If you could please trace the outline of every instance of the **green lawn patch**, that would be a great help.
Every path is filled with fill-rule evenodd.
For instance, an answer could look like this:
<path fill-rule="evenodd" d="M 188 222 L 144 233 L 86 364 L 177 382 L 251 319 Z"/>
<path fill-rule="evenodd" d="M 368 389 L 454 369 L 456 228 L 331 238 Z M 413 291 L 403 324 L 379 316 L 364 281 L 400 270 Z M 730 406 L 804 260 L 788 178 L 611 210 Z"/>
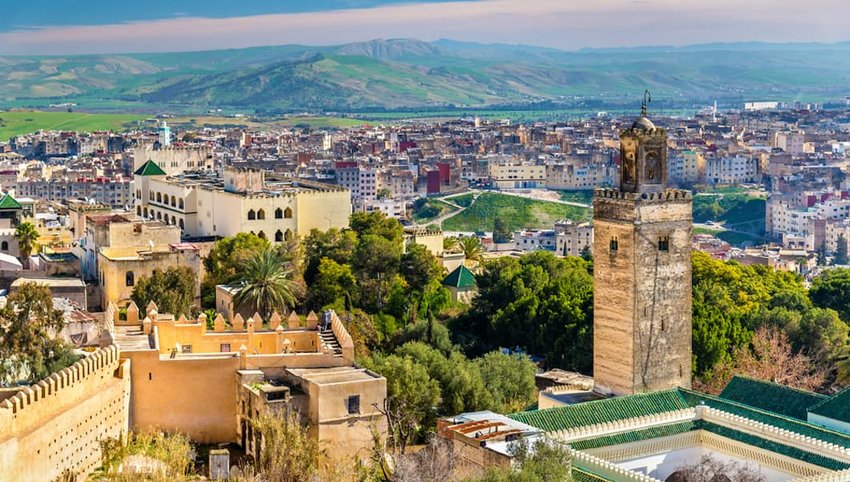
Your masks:
<path fill-rule="evenodd" d="M 76 112 L 11 111 L 0 112 L 0 141 L 19 135 L 32 133 L 41 130 L 58 130 L 86 132 L 107 130 L 114 131 L 121 131 L 138 126 L 138 122 L 149 116 L 134 114 L 108 114 Z"/>
<path fill-rule="evenodd" d="M 488 192 L 480 195 L 474 204 L 459 214 L 443 222 L 443 229 L 447 231 L 463 231 L 467 232 L 484 231 L 492 231 L 496 217 L 501 217 L 511 230 L 530 229 L 552 229 L 556 221 L 567 218 L 579 221 L 584 221 L 590 219 L 590 209 Z"/>

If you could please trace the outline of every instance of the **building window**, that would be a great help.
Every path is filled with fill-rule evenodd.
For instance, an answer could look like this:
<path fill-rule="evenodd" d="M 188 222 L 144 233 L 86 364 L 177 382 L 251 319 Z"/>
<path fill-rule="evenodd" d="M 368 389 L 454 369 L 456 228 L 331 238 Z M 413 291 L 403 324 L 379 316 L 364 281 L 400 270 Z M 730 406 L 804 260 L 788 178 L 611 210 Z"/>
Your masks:
<path fill-rule="evenodd" d="M 285 209 L 284 214 L 284 218 L 289 219 L 293 218 L 292 217 L 292 211 L 289 207 Z"/>
<path fill-rule="evenodd" d="M 266 239 L 266 236 L 263 230 L 258 233 L 258 237 L 262 239 Z"/>
<path fill-rule="evenodd" d="M 194 352 L 193 351 L 193 349 L 192 345 L 188 344 L 190 345 L 183 345 L 181 348 L 181 352 L 185 354 Z"/>
<path fill-rule="evenodd" d="M 231 347 L 230 343 L 224 343 L 220 344 L 220 352 L 225 353 L 227 353 L 231 351 Z"/>
<path fill-rule="evenodd" d="M 360 414 L 360 395 L 350 395 L 347 400 L 348 412 L 350 414 Z"/>
<path fill-rule="evenodd" d="M 0 243 L 0 250 L 5 251 L 3 252 L 8 251 L 9 247 L 8 242 L 6 241 L 2 241 L 2 243 Z"/>
<path fill-rule="evenodd" d="M 177 207 L 176 198 L 173 194 L 171 197 L 171 201 L 170 203 L 172 207 Z"/>
<path fill-rule="evenodd" d="M 279 229 L 275 234 L 275 242 L 281 242 L 284 240 L 284 236 L 282 232 Z"/>
<path fill-rule="evenodd" d="M 256 214 L 254 210 L 252 209 L 248 211 L 247 218 L 249 220 L 255 220 L 256 218 Z"/>
<path fill-rule="evenodd" d="M 126 286 L 130 287 L 134 286 L 134 274 L 132 271 L 128 271 L 125 276 L 125 282 Z"/>
<path fill-rule="evenodd" d="M 178 204 L 180 209 L 184 209 L 184 202 L 183 198 L 181 198 L 178 200 Z"/>
<path fill-rule="evenodd" d="M 288 229 L 285 233 L 284 235 L 284 239 L 287 241 L 288 241 L 292 240 L 293 236 L 292 231 Z"/>
<path fill-rule="evenodd" d="M 156 195 L 156 200 L 157 202 L 161 202 L 162 201 L 162 197 L 161 193 L 158 192 Z"/>
<path fill-rule="evenodd" d="M 659 251 L 665 251 L 665 252 L 669 251 L 669 237 L 665 236 L 659 238 L 658 243 L 658 247 Z"/>
<path fill-rule="evenodd" d="M 283 210 L 279 208 L 278 207 L 275 211 L 275 219 L 282 219 L 283 217 Z"/>
<path fill-rule="evenodd" d="M 259 209 L 257 213 L 257 219 L 260 220 L 264 220 L 265 218 L 265 214 L 264 209 Z"/>
<path fill-rule="evenodd" d="M 610 241 L 609 246 L 610 252 L 614 253 L 618 251 L 618 241 L 617 237 L 613 237 Z"/>

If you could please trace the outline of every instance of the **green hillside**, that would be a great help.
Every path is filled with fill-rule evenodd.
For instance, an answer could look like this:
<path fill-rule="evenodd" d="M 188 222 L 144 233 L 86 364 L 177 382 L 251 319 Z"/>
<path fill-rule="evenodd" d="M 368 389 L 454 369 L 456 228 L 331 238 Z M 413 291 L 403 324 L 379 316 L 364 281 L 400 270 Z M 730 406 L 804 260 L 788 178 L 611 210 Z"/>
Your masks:
<path fill-rule="evenodd" d="M 659 108 L 685 108 L 715 100 L 735 106 L 745 99 L 808 100 L 838 99 L 850 93 L 850 44 L 737 44 L 688 47 L 567 52 L 519 45 L 488 45 L 443 41 L 429 43 L 406 39 L 371 41 L 337 46 L 313 47 L 295 45 L 201 52 L 39 57 L 0 57 L 0 107 L 40 107 L 57 102 L 76 102 L 83 109 L 97 109 L 198 111 L 215 108 L 270 112 L 387 110 L 400 108 L 437 110 L 448 107 L 516 106 L 536 102 L 555 101 L 569 105 L 606 109 L 633 103 L 646 87 L 652 90 Z"/>

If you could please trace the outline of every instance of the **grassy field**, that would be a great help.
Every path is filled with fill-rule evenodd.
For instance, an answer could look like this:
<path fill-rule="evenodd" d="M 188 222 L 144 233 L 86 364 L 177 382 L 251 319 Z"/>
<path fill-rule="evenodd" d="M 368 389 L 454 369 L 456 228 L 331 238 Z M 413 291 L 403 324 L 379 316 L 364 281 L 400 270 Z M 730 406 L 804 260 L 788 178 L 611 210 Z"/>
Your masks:
<path fill-rule="evenodd" d="M 149 116 L 130 114 L 99 114 L 76 112 L 10 111 L 0 112 L 0 140 L 4 140 L 17 135 L 26 134 L 41 130 L 93 131 L 106 130 L 120 131 L 137 126 L 139 121 L 143 120 Z"/>
<path fill-rule="evenodd" d="M 574 202 L 586 204 L 592 204 L 593 192 L 592 190 L 582 190 L 580 191 L 559 191 L 559 195 L 561 200 L 570 202 Z"/>
<path fill-rule="evenodd" d="M 468 208 L 461 213 L 445 221 L 442 226 L 445 231 L 462 231 L 466 232 L 483 231 L 492 231 L 496 217 L 501 217 L 511 230 L 530 229 L 552 229 L 555 222 L 561 219 L 567 218 L 584 221 L 590 218 L 590 210 L 561 204 L 487 192 L 483 194 Z"/>

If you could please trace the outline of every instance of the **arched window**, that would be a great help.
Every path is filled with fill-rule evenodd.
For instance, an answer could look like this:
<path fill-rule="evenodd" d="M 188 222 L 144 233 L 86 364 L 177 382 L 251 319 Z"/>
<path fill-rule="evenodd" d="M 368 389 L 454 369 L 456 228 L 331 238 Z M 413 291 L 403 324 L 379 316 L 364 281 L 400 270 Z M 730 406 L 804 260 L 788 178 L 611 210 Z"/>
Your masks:
<path fill-rule="evenodd" d="M 266 236 L 263 230 L 258 233 L 258 237 L 262 239 L 266 239 Z"/>
<path fill-rule="evenodd" d="M 275 234 L 275 242 L 281 242 L 284 240 L 284 236 L 282 231 L 278 230 L 277 231 Z"/>
<path fill-rule="evenodd" d="M 140 216 L 142 215 L 142 208 L 141 206 L 137 206 L 137 215 Z"/>
<path fill-rule="evenodd" d="M 125 282 L 126 286 L 130 287 L 134 286 L 134 274 L 132 271 L 128 271 L 125 276 Z"/>
<path fill-rule="evenodd" d="M 182 198 L 181 197 L 178 201 L 179 207 L 180 209 L 184 209 L 184 199 Z"/>
<path fill-rule="evenodd" d="M 2 243 L 0 243 L 0 250 L 5 251 L 3 252 L 8 251 L 9 247 L 8 242 L 6 241 L 2 241 Z"/>
<path fill-rule="evenodd" d="M 161 193 L 157 192 L 156 197 L 156 201 L 161 203 L 162 199 Z"/>
<path fill-rule="evenodd" d="M 172 225 L 176 225 L 177 224 L 177 220 L 176 216 L 172 216 L 171 219 L 171 223 Z"/>
<path fill-rule="evenodd" d="M 247 218 L 249 220 L 254 220 L 256 219 L 256 215 L 254 210 L 252 209 L 248 211 Z"/>
<path fill-rule="evenodd" d="M 292 212 L 291 208 L 287 207 L 284 212 L 284 218 L 289 219 L 293 218 L 292 217 Z"/>
<path fill-rule="evenodd" d="M 275 219 L 282 219 L 283 217 L 283 211 L 281 208 L 277 208 L 275 211 Z"/>
<path fill-rule="evenodd" d="M 162 220 L 162 213 L 157 211 L 156 216 L 158 220 Z"/>
<path fill-rule="evenodd" d="M 284 235 L 284 239 L 287 241 L 292 240 L 293 236 L 292 231 L 288 229 L 287 229 Z"/>
<path fill-rule="evenodd" d="M 617 237 L 613 237 L 610 241 L 609 246 L 611 253 L 614 253 L 618 251 L 618 241 Z"/>
<path fill-rule="evenodd" d="M 148 218 L 148 209 L 146 208 L 144 208 L 144 217 L 147 218 Z"/>
<path fill-rule="evenodd" d="M 257 213 L 257 219 L 260 220 L 264 220 L 265 218 L 265 214 L 264 209 L 259 209 Z"/>
<path fill-rule="evenodd" d="M 177 207 L 176 198 L 173 194 L 171 197 L 171 203 L 170 203 L 172 207 Z"/>
<path fill-rule="evenodd" d="M 184 220 L 182 219 L 179 220 L 179 225 L 181 229 L 181 230 L 185 229 L 184 222 Z"/>
<path fill-rule="evenodd" d="M 658 243 L 658 247 L 659 251 L 669 251 L 669 237 L 665 236 L 661 237 L 659 237 Z"/>
<path fill-rule="evenodd" d="M 149 191 L 149 201 L 153 201 L 154 199 L 154 193 L 151 191 Z"/>

